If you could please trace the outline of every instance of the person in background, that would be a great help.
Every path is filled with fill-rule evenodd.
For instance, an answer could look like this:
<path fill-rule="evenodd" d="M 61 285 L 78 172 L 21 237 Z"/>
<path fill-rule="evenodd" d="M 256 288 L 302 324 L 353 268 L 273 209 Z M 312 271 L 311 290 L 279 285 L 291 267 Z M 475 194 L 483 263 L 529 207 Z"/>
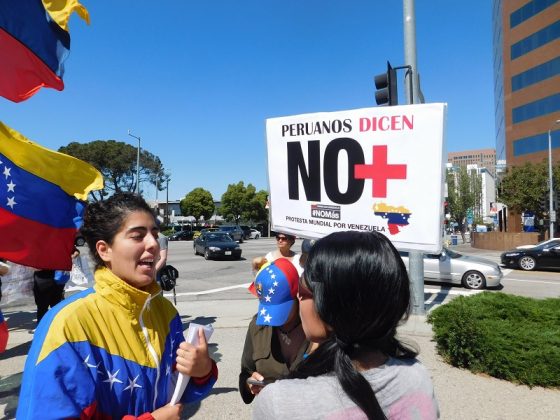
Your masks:
<path fill-rule="evenodd" d="M 9 334 L 7 323 L 4 318 L 4 317 L 2 312 L 0 308 L 0 353 L 4 352 L 6 348 Z M 2 298 L 2 283 L 1 276 L 6 275 L 9 271 L 9 265 L 2 259 L 0 259 L 0 303 Z"/>
<path fill-rule="evenodd" d="M 304 418 L 361 419 L 435 419 L 439 417 L 439 410 L 429 374 L 416 358 L 417 352 L 396 339 L 396 327 L 408 315 L 410 308 L 410 287 L 407 272 L 398 252 L 385 236 L 376 232 L 335 232 L 317 241 L 311 249 L 298 289 L 301 319 L 306 338 L 320 345 L 289 376 L 293 379 L 280 380 L 265 387 L 256 399 L 253 412 L 253 419 L 287 419 Z"/>
<path fill-rule="evenodd" d="M 157 239 L 160 247 L 159 258 L 156 264 L 156 269 L 158 282 L 159 282 L 161 269 L 166 266 L 168 251 L 168 238 L 160 231 Z M 159 223 L 158 226 L 159 228 Z"/>
<path fill-rule="evenodd" d="M 34 282 L 33 289 L 34 299 L 37 306 L 37 325 L 51 307 L 52 308 L 64 299 L 64 289 L 66 284 L 69 279 L 70 273 L 66 271 L 54 270 L 37 270 L 34 274 Z M 76 258 L 80 255 L 80 251 L 74 246 L 71 256 L 72 259 Z"/>
<path fill-rule="evenodd" d="M 48 312 L 37 328 L 24 370 L 17 414 L 17 419 L 108 418 L 179 419 L 183 403 L 196 402 L 208 395 L 217 378 L 217 364 L 209 357 L 207 344 L 203 331 L 199 330 L 199 344 L 195 346 L 185 342 L 181 320 L 174 306 L 162 296 L 160 288 L 155 280 L 155 265 L 159 257 L 158 230 L 150 207 L 141 197 L 130 193 L 117 193 L 106 200 L 88 204 L 86 208 L 82 231 L 96 264 L 94 287 L 72 296 Z M 180 372 L 191 377 L 179 405 L 168 405 Z"/>
<path fill-rule="evenodd" d="M 303 271 L 300 264 L 300 255 L 290 249 L 294 245 L 296 237 L 292 235 L 285 234 L 278 232 L 276 236 L 277 249 L 268 253 L 263 257 L 255 257 L 252 262 L 252 268 L 255 273 L 259 270 L 261 266 L 267 262 L 271 262 L 279 258 L 284 258 L 290 261 L 297 268 L 299 275 Z"/>
<path fill-rule="evenodd" d="M 280 258 L 264 265 L 259 272 L 250 290 L 259 297 L 259 304 L 258 311 L 251 321 L 247 333 L 241 363 L 241 371 L 239 375 L 239 391 L 244 402 L 249 405 L 265 384 L 284 377 L 302 361 L 309 347 L 309 343 L 305 337 L 299 316 L 298 302 L 296 297 L 298 280 L 298 275 L 297 271 L 291 262 L 284 258 Z M 256 381 L 265 381 L 261 384 L 248 383 L 248 379 Z"/>

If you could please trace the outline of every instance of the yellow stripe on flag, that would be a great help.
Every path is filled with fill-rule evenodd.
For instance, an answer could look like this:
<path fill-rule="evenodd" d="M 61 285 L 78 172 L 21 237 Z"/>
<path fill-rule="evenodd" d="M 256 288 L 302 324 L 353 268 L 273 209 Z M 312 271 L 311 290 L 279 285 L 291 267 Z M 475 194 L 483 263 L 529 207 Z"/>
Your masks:
<path fill-rule="evenodd" d="M 42 0 L 44 6 L 47 11 L 54 21 L 56 21 L 59 26 L 68 32 L 68 22 L 72 13 L 75 12 L 89 25 L 90 21 L 89 14 L 86 8 L 77 1 L 79 0 Z"/>
<path fill-rule="evenodd" d="M 31 141 L 18 132 L 0 122 L 0 152 L 19 167 L 35 175 L 61 187 L 68 194 L 80 200 L 86 201 L 90 191 L 103 189 L 103 178 L 101 173 L 91 165 L 74 157 L 47 149 Z"/>

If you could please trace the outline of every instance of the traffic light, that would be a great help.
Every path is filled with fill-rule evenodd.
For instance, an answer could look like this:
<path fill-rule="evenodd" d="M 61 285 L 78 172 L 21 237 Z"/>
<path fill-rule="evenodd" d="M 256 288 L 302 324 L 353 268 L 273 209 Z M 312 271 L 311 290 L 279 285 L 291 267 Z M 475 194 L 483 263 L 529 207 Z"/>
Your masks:
<path fill-rule="evenodd" d="M 398 105 L 397 79 L 396 70 L 392 68 L 392 67 L 388 61 L 387 64 L 387 69 L 386 73 L 375 76 L 374 80 L 377 91 L 375 93 L 375 98 L 378 105 L 386 104 L 390 106 L 394 105 Z"/>

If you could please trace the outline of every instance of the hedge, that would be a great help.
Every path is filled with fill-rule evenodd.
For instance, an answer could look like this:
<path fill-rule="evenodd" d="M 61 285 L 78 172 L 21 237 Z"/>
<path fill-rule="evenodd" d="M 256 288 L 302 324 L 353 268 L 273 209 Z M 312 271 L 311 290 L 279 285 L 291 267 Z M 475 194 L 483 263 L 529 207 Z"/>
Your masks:
<path fill-rule="evenodd" d="M 485 373 L 494 377 L 529 386 L 560 387 L 560 298 L 540 300 L 494 292 L 485 292 L 467 297 L 461 296 L 448 303 L 437 308 L 428 315 L 428 322 L 432 324 L 438 352 L 447 362 L 454 366 L 467 369 L 476 373 Z"/>

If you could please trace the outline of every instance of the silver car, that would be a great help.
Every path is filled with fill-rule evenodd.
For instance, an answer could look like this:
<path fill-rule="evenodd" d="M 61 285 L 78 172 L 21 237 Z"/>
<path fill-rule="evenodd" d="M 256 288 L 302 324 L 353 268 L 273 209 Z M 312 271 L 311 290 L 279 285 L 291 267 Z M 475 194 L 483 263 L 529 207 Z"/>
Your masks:
<path fill-rule="evenodd" d="M 465 287 L 471 289 L 483 289 L 487 287 L 495 287 L 500 285 L 503 274 L 498 264 L 483 258 L 463 255 L 457 252 L 448 249 L 444 247 L 440 254 L 424 254 L 424 276 L 425 280 L 444 283 L 462 284 Z M 409 265 L 408 252 L 404 251 L 399 251 L 408 271 Z"/>

